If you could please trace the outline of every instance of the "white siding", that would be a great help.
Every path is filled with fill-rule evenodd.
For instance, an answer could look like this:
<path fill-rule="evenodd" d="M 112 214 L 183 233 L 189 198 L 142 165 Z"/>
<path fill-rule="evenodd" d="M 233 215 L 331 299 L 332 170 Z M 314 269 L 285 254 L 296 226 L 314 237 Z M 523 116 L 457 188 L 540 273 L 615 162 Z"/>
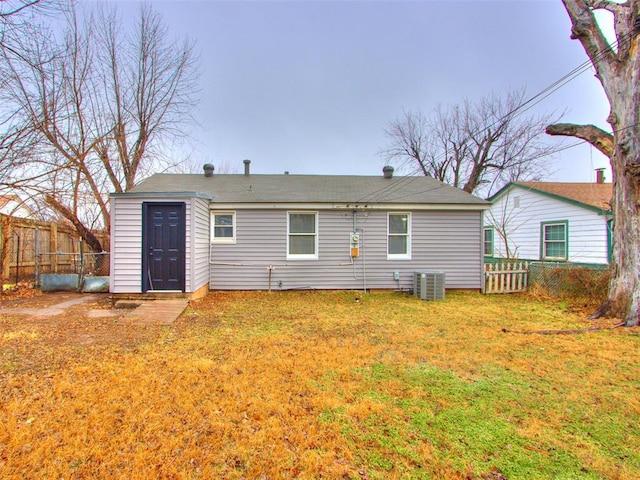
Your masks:
<path fill-rule="evenodd" d="M 512 256 L 522 259 L 537 260 L 541 258 L 541 222 L 568 221 L 568 260 L 572 262 L 585 263 L 604 264 L 608 263 L 607 217 L 591 210 L 516 186 L 512 186 L 509 191 L 496 200 L 484 217 L 485 226 L 494 226 L 494 257 L 506 257 L 505 243 L 497 231 L 504 225 Z"/>
<path fill-rule="evenodd" d="M 209 256 L 210 218 L 208 201 L 200 198 L 192 198 L 192 204 L 193 220 L 192 225 L 194 242 L 193 246 L 191 262 L 193 266 L 193 274 L 190 278 L 190 292 L 194 292 L 209 282 L 209 264 L 208 260 Z"/>
<path fill-rule="evenodd" d="M 186 242 L 185 288 L 187 292 L 191 292 L 193 287 L 202 281 L 201 274 L 196 281 L 192 280 L 194 269 L 192 253 L 192 239 L 195 232 L 201 232 L 201 228 L 192 228 L 193 203 L 191 198 L 165 198 L 156 196 L 152 197 L 123 197 L 117 196 L 111 198 L 111 260 L 110 293 L 142 293 L 142 203 L 146 201 L 163 202 L 161 201 L 185 202 Z"/>
<path fill-rule="evenodd" d="M 271 288 L 275 290 L 306 288 L 325 289 L 400 288 L 412 288 L 413 271 L 440 270 L 446 272 L 446 288 L 480 288 L 482 276 L 481 227 L 481 212 L 455 211 L 440 212 L 436 211 L 412 212 L 412 255 L 410 260 L 387 260 L 387 211 L 358 212 L 357 229 L 360 233 L 360 256 L 352 261 L 350 254 L 349 234 L 353 231 L 353 219 L 350 212 L 321 209 L 318 213 L 318 260 L 286 260 L 287 228 L 287 210 L 236 210 L 236 244 L 211 244 L 211 266 L 210 289 L 269 289 L 269 266 L 271 266 Z M 394 279 L 393 272 L 400 272 L 400 285 Z"/>

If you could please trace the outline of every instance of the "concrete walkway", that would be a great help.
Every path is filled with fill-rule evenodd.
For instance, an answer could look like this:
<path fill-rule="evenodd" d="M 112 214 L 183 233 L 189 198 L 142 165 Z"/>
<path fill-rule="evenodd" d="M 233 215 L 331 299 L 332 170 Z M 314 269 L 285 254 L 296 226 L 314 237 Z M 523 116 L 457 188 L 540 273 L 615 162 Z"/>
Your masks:
<path fill-rule="evenodd" d="M 97 301 L 100 297 L 93 295 L 83 295 L 83 296 L 62 302 L 48 307 L 40 308 L 0 308 L 0 313 L 11 314 L 21 314 L 40 317 L 56 316 L 65 313 L 66 309 L 79 304 L 95 301 Z"/>
<path fill-rule="evenodd" d="M 153 300 L 147 300 L 135 301 L 139 306 L 127 312 L 124 318 L 124 322 L 131 322 L 139 324 L 152 325 L 170 325 L 181 315 L 188 306 L 189 299 L 179 299 Z M 118 308 L 117 302 L 115 307 Z"/>

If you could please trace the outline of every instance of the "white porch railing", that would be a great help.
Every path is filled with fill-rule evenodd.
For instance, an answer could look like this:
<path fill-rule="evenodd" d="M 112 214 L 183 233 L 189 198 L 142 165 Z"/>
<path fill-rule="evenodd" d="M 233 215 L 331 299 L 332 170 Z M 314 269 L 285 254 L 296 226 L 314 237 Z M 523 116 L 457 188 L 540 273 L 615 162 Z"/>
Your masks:
<path fill-rule="evenodd" d="M 484 294 L 510 293 L 526 291 L 528 284 L 529 263 L 525 262 L 506 262 L 504 263 L 485 264 L 484 289 Z"/>

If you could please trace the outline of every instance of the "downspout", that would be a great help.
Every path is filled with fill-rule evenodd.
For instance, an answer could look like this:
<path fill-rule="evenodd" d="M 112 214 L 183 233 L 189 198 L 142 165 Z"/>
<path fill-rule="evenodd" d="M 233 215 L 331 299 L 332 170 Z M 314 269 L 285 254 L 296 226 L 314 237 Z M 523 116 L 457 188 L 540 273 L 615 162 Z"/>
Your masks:
<path fill-rule="evenodd" d="M 480 240 L 480 247 L 481 259 L 480 263 L 481 271 L 481 293 L 484 294 L 485 292 L 485 288 L 486 276 L 485 269 L 484 244 L 484 221 L 485 211 L 481 211 L 481 224 L 480 233 L 481 231 Z M 495 254 L 495 247 L 494 249 L 494 256 Z"/>
<path fill-rule="evenodd" d="M 366 293 L 367 289 L 366 282 L 366 259 L 364 251 L 363 234 L 359 241 L 359 248 L 362 252 L 363 278 L 362 276 L 363 284 L 363 293 Z M 357 214 L 357 210 L 352 210 L 352 233 L 358 233 Z M 356 265 L 355 261 L 353 257 L 350 258 L 353 264 L 353 275 L 356 280 L 358 278 L 356 272 Z M 360 233 L 364 233 L 362 230 Z"/>
<path fill-rule="evenodd" d="M 366 254 L 364 246 L 364 232 L 365 231 L 361 230 L 361 237 L 360 244 L 362 252 L 363 268 L 363 293 L 367 293 L 366 272 Z"/>

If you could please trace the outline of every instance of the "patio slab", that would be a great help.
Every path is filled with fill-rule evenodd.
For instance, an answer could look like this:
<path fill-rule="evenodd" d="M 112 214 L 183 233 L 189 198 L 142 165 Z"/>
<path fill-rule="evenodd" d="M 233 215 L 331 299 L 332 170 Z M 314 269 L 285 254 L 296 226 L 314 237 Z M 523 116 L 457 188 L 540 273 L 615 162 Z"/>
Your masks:
<path fill-rule="evenodd" d="M 148 300 L 136 301 L 140 305 L 126 313 L 123 320 L 129 322 L 152 325 L 170 325 L 181 315 L 188 306 L 189 300 L 184 297 L 179 299 L 153 300 Z"/>

